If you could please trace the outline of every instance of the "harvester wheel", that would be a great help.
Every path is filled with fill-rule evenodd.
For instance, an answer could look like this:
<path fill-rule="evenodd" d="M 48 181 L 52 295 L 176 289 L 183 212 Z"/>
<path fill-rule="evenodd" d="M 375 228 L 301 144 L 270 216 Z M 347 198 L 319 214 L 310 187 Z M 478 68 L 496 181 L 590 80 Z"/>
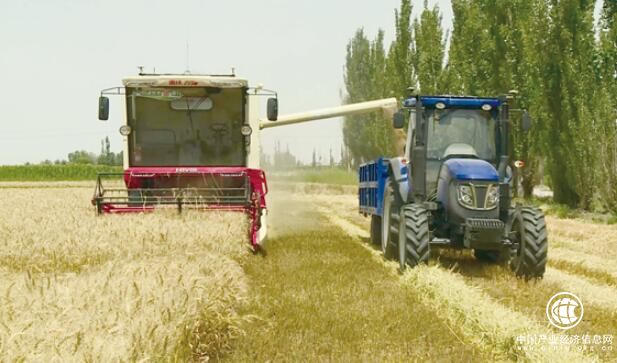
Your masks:
<path fill-rule="evenodd" d="M 382 224 L 382 219 L 380 216 L 376 215 L 372 215 L 371 217 L 371 221 L 370 232 L 371 243 L 375 245 L 381 245 L 381 241 L 382 231 L 381 232 Z"/>
<path fill-rule="evenodd" d="M 527 279 L 540 278 L 544 275 L 547 259 L 548 243 L 546 226 L 544 216 L 540 210 L 529 207 L 522 207 L 518 212 L 513 215 L 514 220 L 512 224 L 513 242 L 517 243 L 518 247 L 511 261 L 511 267 L 517 276 Z"/>
<path fill-rule="evenodd" d="M 428 212 L 424 207 L 416 204 L 404 205 L 400 213 L 401 225 L 400 223 L 399 249 L 399 262 L 401 271 L 405 270 L 407 266 L 414 267 L 428 261 L 430 254 L 430 247 L 429 243 L 430 239 Z"/>
<path fill-rule="evenodd" d="M 395 194 L 392 182 L 388 179 L 387 187 L 384 193 L 384 197 L 382 218 L 382 225 L 381 229 L 382 233 L 381 238 L 381 249 L 383 254 L 386 259 L 394 259 L 396 251 L 396 246 L 398 242 L 399 218 L 400 201 Z"/>

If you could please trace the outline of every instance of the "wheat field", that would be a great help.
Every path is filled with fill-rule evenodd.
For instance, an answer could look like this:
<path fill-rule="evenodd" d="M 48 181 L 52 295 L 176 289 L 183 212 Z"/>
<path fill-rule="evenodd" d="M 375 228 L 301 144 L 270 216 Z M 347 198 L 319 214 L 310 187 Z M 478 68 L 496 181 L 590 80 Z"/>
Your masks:
<path fill-rule="evenodd" d="M 557 349 L 546 341 L 526 349 L 520 337 L 558 337 L 613 336 L 617 331 L 617 284 L 614 248 L 615 226 L 547 217 L 550 234 L 549 266 L 543 280 L 524 282 L 502 266 L 480 263 L 468 252 L 434 250 L 430 264 L 401 274 L 395 261 L 384 260 L 377 248 L 368 242 L 368 219 L 357 213 L 357 201 L 353 189 L 309 184 L 280 185 L 269 196 L 269 238 L 265 255 L 252 255 L 247 251 L 246 221 L 241 214 L 159 212 L 145 215 L 96 216 L 90 202 L 92 183 L 67 182 L 47 183 L 0 183 L 0 315 L 0 361 L 53 362 L 220 361 L 238 362 L 269 361 L 394 361 L 617 361 L 613 344 L 579 344 L 570 349 Z M 557 291 L 570 291 L 582 297 L 586 315 L 580 325 L 568 332 L 558 331 L 547 322 L 545 308 L 548 299 Z"/>
<path fill-rule="evenodd" d="M 17 184 L 0 189 L 0 276 L 0 360 L 5 361 L 168 361 L 204 360 L 215 357 L 228 349 L 233 339 L 241 334 L 239 327 L 242 318 L 236 311 L 246 299 L 247 283 L 240 264 L 247 252 L 246 221 L 241 214 L 231 213 L 160 213 L 144 215 L 96 216 L 88 202 L 93 189 L 76 185 L 51 188 L 18 188 Z"/>

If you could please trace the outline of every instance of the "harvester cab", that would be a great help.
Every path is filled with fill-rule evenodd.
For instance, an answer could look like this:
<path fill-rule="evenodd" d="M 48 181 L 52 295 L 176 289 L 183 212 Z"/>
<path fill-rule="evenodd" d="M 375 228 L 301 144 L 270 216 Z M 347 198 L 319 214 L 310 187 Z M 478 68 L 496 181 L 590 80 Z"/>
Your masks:
<path fill-rule="evenodd" d="M 515 123 L 510 120 L 510 105 L 515 98 L 512 93 L 498 98 L 435 96 L 414 96 L 404 100 L 403 107 L 393 118 L 395 128 L 403 128 L 407 119 L 407 137 L 404 157 L 378 160 L 362 167 L 360 174 L 361 212 L 373 215 L 373 229 L 380 231 L 372 233 L 379 241 L 385 254 L 393 257 L 397 255 L 402 269 L 424 263 L 429 259 L 431 246 L 473 249 L 476 257 L 482 260 L 509 262 L 516 275 L 528 278 L 541 277 L 544 273 L 547 256 L 547 238 L 544 218 L 541 211 L 530 207 L 511 205 L 512 172 L 510 162 L 509 130 Z M 378 175 L 375 185 L 383 185 L 383 192 L 372 200 L 381 201 L 376 208 L 368 208 L 369 199 L 363 204 L 362 194 L 369 194 L 370 180 L 365 180 L 367 175 Z M 525 131 L 532 125 L 529 116 L 524 110 L 521 126 Z M 367 173 L 371 167 L 377 172 Z"/>
<path fill-rule="evenodd" d="M 92 202 L 99 214 L 112 213 L 149 212 L 159 208 L 211 210 L 244 212 L 249 218 L 249 240 L 253 249 L 257 251 L 266 235 L 266 195 L 268 191 L 265 173 L 260 167 L 260 129 L 333 117 L 352 113 L 371 112 L 385 109 L 395 111 L 397 100 L 391 99 L 338 107 L 282 117 L 278 116 L 278 100 L 275 92 L 258 87 L 249 87 L 248 81 L 232 75 L 154 74 L 141 74 L 124 79 L 123 86 L 103 90 L 99 99 L 99 119 L 107 120 L 109 116 L 109 95 L 122 95 L 126 103 L 126 120 L 119 130 L 124 139 L 123 158 L 124 173 L 99 173 Z M 259 105 L 264 96 L 269 97 L 267 104 L 267 120 L 260 120 Z"/>

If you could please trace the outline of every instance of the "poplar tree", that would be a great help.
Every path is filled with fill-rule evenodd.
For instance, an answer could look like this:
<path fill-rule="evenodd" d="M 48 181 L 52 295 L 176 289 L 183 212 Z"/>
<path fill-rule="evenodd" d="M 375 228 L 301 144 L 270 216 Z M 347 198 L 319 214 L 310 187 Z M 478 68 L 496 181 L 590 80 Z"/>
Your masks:
<path fill-rule="evenodd" d="M 415 20 L 413 24 L 414 36 L 414 45 L 415 49 L 413 61 L 413 68 L 418 80 L 419 92 L 423 94 L 439 94 L 444 92 L 444 83 L 443 66 L 446 42 L 444 36 L 444 32 L 441 23 L 442 17 L 437 6 L 432 9 L 428 9 L 427 1 L 425 0 L 424 9 L 419 18 Z"/>
<path fill-rule="evenodd" d="M 369 41 L 361 28 L 348 45 L 344 78 L 347 92 L 346 103 L 353 103 L 388 97 L 387 82 L 385 78 L 386 72 L 386 56 L 383 43 L 384 33 L 380 29 L 374 41 Z M 381 114 L 370 113 L 372 114 L 354 115 L 345 117 L 343 128 L 344 141 L 349 150 L 353 165 L 357 167 L 361 163 L 375 158 L 381 155 L 393 155 L 393 131 L 391 125 L 391 120 L 385 120 Z"/>

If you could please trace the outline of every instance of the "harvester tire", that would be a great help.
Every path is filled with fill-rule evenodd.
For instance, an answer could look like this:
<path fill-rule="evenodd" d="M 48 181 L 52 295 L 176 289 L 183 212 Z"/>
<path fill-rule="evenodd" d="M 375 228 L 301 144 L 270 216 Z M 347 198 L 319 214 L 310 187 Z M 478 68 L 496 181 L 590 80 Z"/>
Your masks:
<path fill-rule="evenodd" d="M 382 233 L 381 238 L 381 249 L 383 254 L 386 259 L 394 259 L 396 252 L 396 247 L 398 243 L 399 218 L 399 212 L 401 203 L 399 198 L 395 195 L 393 183 L 388 179 L 387 187 L 384 193 L 384 197 L 382 219 L 382 225 L 381 229 Z"/>
<path fill-rule="evenodd" d="M 400 214 L 401 223 L 399 241 L 399 265 L 402 272 L 408 267 L 414 267 L 420 264 L 427 263 L 430 255 L 430 238 L 428 212 L 424 207 L 417 204 L 404 205 Z"/>
<path fill-rule="evenodd" d="M 372 245 L 373 244 L 379 246 L 381 245 L 381 241 L 382 231 L 381 232 L 382 224 L 382 219 L 380 216 L 376 215 L 372 215 L 371 217 L 370 236 Z"/>
<path fill-rule="evenodd" d="M 519 243 L 511 262 L 511 267 L 516 276 L 527 279 L 526 280 L 543 277 L 545 270 L 547 261 L 548 243 L 546 224 L 543 213 L 537 209 L 529 207 L 522 207 L 513 215 L 512 230 L 514 237 L 514 242 Z"/>

